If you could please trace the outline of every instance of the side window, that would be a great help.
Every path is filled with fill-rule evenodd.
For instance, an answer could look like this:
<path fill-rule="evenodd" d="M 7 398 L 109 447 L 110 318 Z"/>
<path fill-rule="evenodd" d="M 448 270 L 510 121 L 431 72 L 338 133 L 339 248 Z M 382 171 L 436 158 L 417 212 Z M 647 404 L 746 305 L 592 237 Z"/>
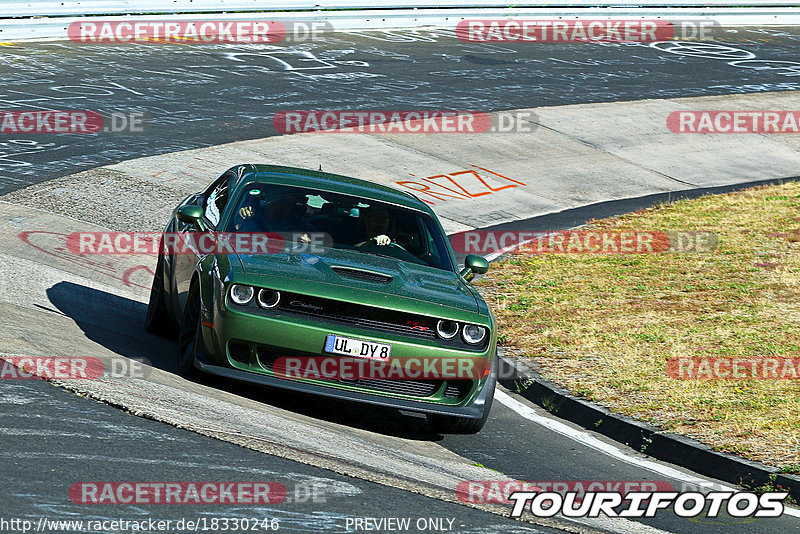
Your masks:
<path fill-rule="evenodd" d="M 204 216 L 212 227 L 216 227 L 225 208 L 229 197 L 229 189 L 230 175 L 226 173 L 214 184 L 210 193 L 206 199 Z"/>

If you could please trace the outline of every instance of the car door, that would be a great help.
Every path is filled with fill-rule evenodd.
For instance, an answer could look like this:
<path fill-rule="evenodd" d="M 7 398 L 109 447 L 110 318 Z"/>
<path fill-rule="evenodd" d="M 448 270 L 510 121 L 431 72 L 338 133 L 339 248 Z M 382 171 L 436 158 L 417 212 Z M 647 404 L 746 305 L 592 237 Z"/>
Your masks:
<path fill-rule="evenodd" d="M 177 220 L 176 227 L 179 241 L 178 250 L 186 251 L 175 256 L 175 268 L 174 275 L 179 314 L 180 318 L 186 305 L 192 277 L 197 264 L 205 255 L 197 249 L 197 232 L 215 232 L 228 201 L 230 191 L 236 179 L 236 173 L 230 169 L 216 180 L 197 198 L 196 203 L 204 208 L 203 215 L 198 224 L 188 224 Z"/>

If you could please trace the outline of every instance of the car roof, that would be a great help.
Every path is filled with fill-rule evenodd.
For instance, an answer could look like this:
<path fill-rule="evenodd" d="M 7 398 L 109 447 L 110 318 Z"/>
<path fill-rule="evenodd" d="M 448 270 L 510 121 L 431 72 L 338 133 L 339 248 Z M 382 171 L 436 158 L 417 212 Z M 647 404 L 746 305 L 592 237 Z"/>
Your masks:
<path fill-rule="evenodd" d="M 260 164 L 252 164 L 251 168 L 255 174 L 245 173 L 243 183 L 254 182 L 271 183 L 318 189 L 361 197 L 390 203 L 422 211 L 428 212 L 429 208 L 419 199 L 411 193 L 397 189 L 374 182 L 336 174 L 294 167 Z"/>

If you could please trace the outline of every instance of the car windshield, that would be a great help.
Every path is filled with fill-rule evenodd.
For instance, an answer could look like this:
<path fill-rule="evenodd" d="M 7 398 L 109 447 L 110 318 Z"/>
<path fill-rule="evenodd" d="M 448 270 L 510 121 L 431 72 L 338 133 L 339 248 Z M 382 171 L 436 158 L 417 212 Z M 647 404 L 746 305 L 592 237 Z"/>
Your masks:
<path fill-rule="evenodd" d="M 361 253 L 387 257 L 449 271 L 453 270 L 443 234 L 428 214 L 371 199 L 336 193 L 276 184 L 250 183 L 244 188 L 232 210 L 226 229 L 231 232 L 276 232 L 300 245 L 312 235 L 315 244 L 328 248 L 345 249 Z"/>

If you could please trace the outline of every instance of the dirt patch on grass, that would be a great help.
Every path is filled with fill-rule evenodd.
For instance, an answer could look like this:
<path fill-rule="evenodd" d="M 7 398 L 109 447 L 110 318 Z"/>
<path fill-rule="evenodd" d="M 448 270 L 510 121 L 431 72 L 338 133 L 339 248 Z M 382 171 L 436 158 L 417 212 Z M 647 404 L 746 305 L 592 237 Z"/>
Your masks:
<path fill-rule="evenodd" d="M 794 471 L 800 463 L 800 380 L 675 380 L 665 373 L 666 360 L 676 357 L 800 357 L 800 183 L 791 183 L 666 204 L 618 217 L 591 222 L 590 229 L 648 231 L 712 231 L 718 236 L 717 250 L 709 253 L 669 253 L 614 255 L 574 254 L 511 254 L 476 283 L 498 317 L 501 342 L 511 357 L 534 359 L 544 376 L 574 393 L 628 415 L 705 442 L 718 449 Z"/>

